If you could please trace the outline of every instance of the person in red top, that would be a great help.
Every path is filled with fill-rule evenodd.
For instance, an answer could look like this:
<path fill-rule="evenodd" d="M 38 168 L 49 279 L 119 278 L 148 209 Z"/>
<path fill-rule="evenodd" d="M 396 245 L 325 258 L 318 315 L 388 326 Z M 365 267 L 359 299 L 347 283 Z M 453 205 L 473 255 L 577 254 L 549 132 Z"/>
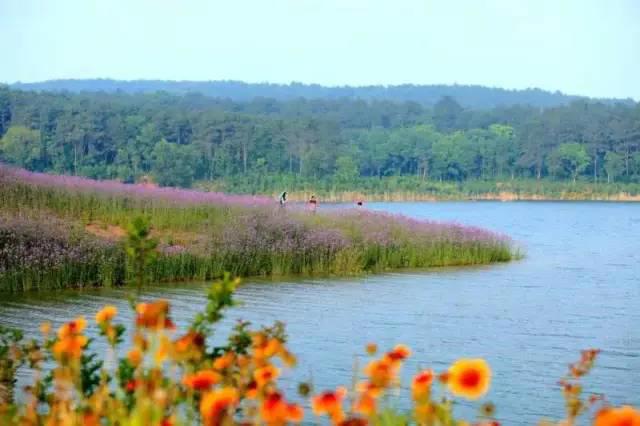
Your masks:
<path fill-rule="evenodd" d="M 317 200 L 315 196 L 316 195 L 312 195 L 308 202 L 309 210 L 313 213 L 315 213 L 317 208 Z"/>

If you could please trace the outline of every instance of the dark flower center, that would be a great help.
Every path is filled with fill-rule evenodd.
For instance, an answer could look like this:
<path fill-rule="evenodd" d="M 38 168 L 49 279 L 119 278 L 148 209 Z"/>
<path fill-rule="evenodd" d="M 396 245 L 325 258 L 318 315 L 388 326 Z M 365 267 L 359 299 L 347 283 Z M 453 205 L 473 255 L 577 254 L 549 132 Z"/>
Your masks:
<path fill-rule="evenodd" d="M 479 384 L 480 380 L 480 375 L 478 371 L 474 369 L 470 369 L 463 372 L 460 378 L 460 383 L 465 387 L 475 387 Z"/>

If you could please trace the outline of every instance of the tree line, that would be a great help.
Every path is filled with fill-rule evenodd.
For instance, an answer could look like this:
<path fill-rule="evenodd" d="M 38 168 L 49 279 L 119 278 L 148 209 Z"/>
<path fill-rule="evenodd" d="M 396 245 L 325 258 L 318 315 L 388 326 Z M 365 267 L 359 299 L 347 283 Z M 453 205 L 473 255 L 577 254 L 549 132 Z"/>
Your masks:
<path fill-rule="evenodd" d="M 509 105 L 523 104 L 538 107 L 549 107 L 567 104 L 573 101 L 587 98 L 578 96 L 532 88 L 521 90 L 513 90 L 475 85 L 421 85 L 407 84 L 399 85 L 343 86 L 331 87 L 314 84 L 293 83 L 287 84 L 257 83 L 249 83 L 238 81 L 188 81 L 138 80 L 126 81 L 107 79 L 70 79 L 66 80 L 53 80 L 31 83 L 16 83 L 11 86 L 15 89 L 49 91 L 151 93 L 162 91 L 175 94 L 200 93 L 211 97 L 228 98 L 233 100 L 246 102 L 258 97 L 267 98 L 283 101 L 301 98 L 312 99 L 340 99 L 385 100 L 397 102 L 413 101 L 426 106 L 434 106 L 442 97 L 449 96 L 454 98 L 465 107 L 477 109 Z M 609 103 L 621 102 L 634 103 L 630 100 L 598 99 L 602 102 Z"/>
<path fill-rule="evenodd" d="M 299 177 L 311 181 L 330 182 L 345 189 L 362 179 L 383 179 L 390 176 L 412 176 L 416 179 L 447 181 L 520 179 L 525 178 L 604 182 L 640 182 L 640 105 L 635 103 L 608 103 L 579 99 L 565 105 L 543 108 L 526 105 L 503 106 L 485 109 L 465 108 L 452 97 L 443 97 L 432 107 L 410 101 L 299 98 L 287 100 L 260 97 L 245 101 L 209 97 L 202 94 L 71 92 L 24 91 L 2 86 L 0 90 L 0 160 L 33 170 L 70 174 L 133 182 L 149 176 L 162 185 L 190 187 L 195 181 L 220 181 L 240 177 L 250 177 L 256 182 L 275 176 Z"/>

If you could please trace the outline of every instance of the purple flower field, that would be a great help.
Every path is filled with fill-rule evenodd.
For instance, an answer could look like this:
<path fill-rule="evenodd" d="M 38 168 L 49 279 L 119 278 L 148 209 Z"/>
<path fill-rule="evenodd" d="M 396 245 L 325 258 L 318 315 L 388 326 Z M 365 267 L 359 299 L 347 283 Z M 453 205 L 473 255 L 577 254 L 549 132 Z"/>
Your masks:
<path fill-rule="evenodd" d="M 11 167 L 0 163 L 0 181 L 9 183 L 11 182 L 34 185 L 48 188 L 79 192 L 90 192 L 127 197 L 163 200 L 178 204 L 196 205 L 201 204 L 254 206 L 273 204 L 273 200 L 269 197 L 259 196 L 226 194 L 219 192 L 209 192 L 167 187 L 159 187 L 148 184 L 127 184 L 111 180 L 96 180 L 79 176 L 57 175 L 33 172 L 23 169 Z"/>
<path fill-rule="evenodd" d="M 345 275 L 405 268 L 482 264 L 512 260 L 518 254 L 509 238 L 480 228 L 422 220 L 360 209 L 335 210 L 313 214 L 295 206 L 279 207 L 275 201 L 267 197 L 233 195 L 105 181 L 97 181 L 85 178 L 40 174 L 0 165 L 0 214 L 22 218 L 0 221 L 0 253 L 4 254 L 0 268 L 0 289 L 21 289 L 37 287 L 64 287 L 67 279 L 69 285 L 119 284 L 128 280 L 122 241 L 127 224 L 140 215 L 151 217 L 152 237 L 158 240 L 158 255 L 150 268 L 153 281 L 206 280 L 220 276 L 226 271 L 242 276 L 296 274 Z M 49 285 L 45 284 L 51 271 L 60 271 Z M 26 279 L 42 283 L 36 285 Z"/>
<path fill-rule="evenodd" d="M 494 243 L 513 244 L 508 236 L 496 233 L 482 228 L 452 223 L 415 219 L 403 215 L 365 210 L 349 209 L 331 213 L 337 222 L 343 221 L 362 230 L 362 236 L 365 242 L 390 247 L 395 245 L 407 238 L 416 242 L 455 241 L 461 243 Z"/>
<path fill-rule="evenodd" d="M 23 290 L 39 288 L 42 282 L 47 281 L 49 287 L 60 288 L 70 286 L 97 285 L 102 283 L 107 276 L 117 280 L 115 270 L 122 261 L 122 255 L 112 242 L 89 238 L 70 223 L 50 217 L 13 217 L 0 215 L 0 290 Z"/>

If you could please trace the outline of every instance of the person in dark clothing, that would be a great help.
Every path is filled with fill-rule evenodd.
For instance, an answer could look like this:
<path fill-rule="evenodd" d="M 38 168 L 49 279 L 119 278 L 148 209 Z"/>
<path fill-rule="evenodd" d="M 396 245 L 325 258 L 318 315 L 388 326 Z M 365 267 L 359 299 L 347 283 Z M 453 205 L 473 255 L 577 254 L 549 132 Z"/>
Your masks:
<path fill-rule="evenodd" d="M 287 191 L 283 191 L 280 196 L 279 199 L 279 201 L 280 207 L 284 207 L 287 201 Z"/>

